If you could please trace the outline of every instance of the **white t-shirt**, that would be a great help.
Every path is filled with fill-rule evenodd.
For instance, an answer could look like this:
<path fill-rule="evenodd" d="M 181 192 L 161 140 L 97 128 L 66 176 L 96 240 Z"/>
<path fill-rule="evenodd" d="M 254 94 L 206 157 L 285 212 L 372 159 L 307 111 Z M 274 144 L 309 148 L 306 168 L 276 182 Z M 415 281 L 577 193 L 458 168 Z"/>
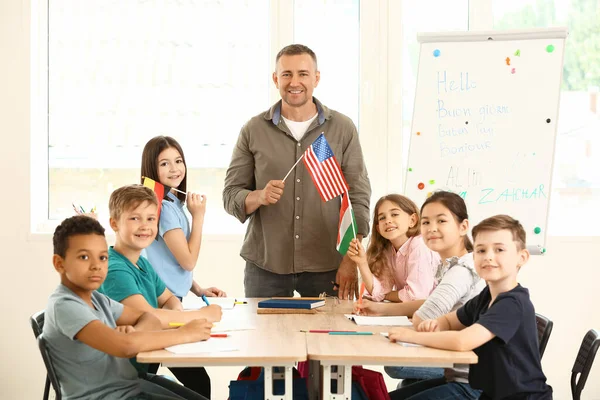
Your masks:
<path fill-rule="evenodd" d="M 285 123 L 290 130 L 292 134 L 297 141 L 300 141 L 308 129 L 310 125 L 317 117 L 319 113 L 317 113 L 307 121 L 301 121 L 301 122 L 289 120 L 282 116 Z"/>

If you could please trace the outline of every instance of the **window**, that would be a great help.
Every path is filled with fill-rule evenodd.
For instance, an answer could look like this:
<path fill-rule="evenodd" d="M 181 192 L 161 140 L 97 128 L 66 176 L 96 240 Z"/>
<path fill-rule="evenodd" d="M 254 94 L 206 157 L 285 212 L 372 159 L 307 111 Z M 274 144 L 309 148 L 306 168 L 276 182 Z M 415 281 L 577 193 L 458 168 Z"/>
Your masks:
<path fill-rule="evenodd" d="M 596 227 L 598 220 L 596 208 L 600 201 L 600 135 L 600 97 L 598 93 L 600 84 L 600 3 L 596 1 L 578 0 L 492 0 L 494 29 L 507 29 L 538 28 L 554 26 L 568 26 L 569 34 L 566 44 L 552 187 L 553 186 L 549 212 L 549 233 L 558 236 L 570 236 L 597 235 Z M 572 211 L 576 210 L 587 218 L 575 218 Z M 589 217 L 596 219 L 596 223 L 590 223 Z"/>
<path fill-rule="evenodd" d="M 294 0 L 294 41 L 308 46 L 316 52 L 322 80 L 315 93 L 315 97 L 319 98 L 325 105 L 350 117 L 358 127 L 359 123 L 358 119 L 359 109 L 359 4 L 358 0 L 317 1 L 313 0 Z"/>
<path fill-rule="evenodd" d="M 469 7 L 468 0 L 463 0 L 450 2 L 441 0 L 428 0 L 418 2 L 404 1 L 402 11 L 403 30 L 402 35 L 402 55 L 403 59 L 402 70 L 402 106 L 403 123 L 402 127 L 403 143 L 403 169 L 402 178 L 407 167 L 408 160 L 411 124 L 413 113 L 420 48 L 417 39 L 417 33 L 444 31 L 467 31 L 469 27 Z"/>
<path fill-rule="evenodd" d="M 323 80 L 316 94 L 324 103 L 349 116 L 358 124 L 359 86 L 359 1 L 245 0 L 178 2 L 167 0 L 125 0 L 120 2 L 64 0 L 52 0 L 39 14 L 37 62 L 33 87 L 34 98 L 38 101 L 32 139 L 32 231 L 51 231 L 58 221 L 73 214 L 73 203 L 87 211 L 96 206 L 103 225 L 108 226 L 108 197 L 115 188 L 138 181 L 144 143 L 156 135 L 174 136 L 183 147 L 188 165 L 188 189 L 208 195 L 205 233 L 242 233 L 246 228 L 223 210 L 221 197 L 224 179 L 234 145 L 243 124 L 251 117 L 265 110 L 279 98 L 271 79 L 275 52 L 291 42 L 305 43 L 316 51 Z M 346 56 L 347 68 L 338 72 L 336 63 L 340 56 Z M 355 37 L 344 46 L 337 45 L 349 37 Z M 315 24 L 322 25 L 324 29 L 314 30 Z M 285 24 L 289 17 L 296 23 Z"/>
<path fill-rule="evenodd" d="M 245 1 L 241 0 L 185 2 L 128 0 L 119 2 L 63 0 L 49 2 L 48 145 L 48 216 L 50 220 L 59 220 L 72 214 L 72 203 L 80 205 L 87 211 L 97 205 L 101 220 L 106 219 L 108 198 L 114 188 L 139 181 L 142 148 L 148 140 L 157 135 L 168 135 L 177 139 L 184 150 L 188 167 L 188 190 L 207 194 L 210 211 L 207 215 L 207 224 L 213 223 L 216 230 L 240 230 L 241 224 L 223 211 L 221 196 L 224 178 L 234 144 L 242 126 L 249 118 L 268 107 L 271 69 L 269 31 L 270 6 L 268 1 Z"/>

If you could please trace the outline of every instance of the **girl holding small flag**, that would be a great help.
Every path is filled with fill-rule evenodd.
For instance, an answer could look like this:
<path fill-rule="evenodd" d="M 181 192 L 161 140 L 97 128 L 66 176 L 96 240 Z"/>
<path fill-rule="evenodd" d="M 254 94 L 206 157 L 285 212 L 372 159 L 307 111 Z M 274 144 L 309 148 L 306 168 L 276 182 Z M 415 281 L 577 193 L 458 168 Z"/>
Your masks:
<path fill-rule="evenodd" d="M 434 282 L 435 272 L 440 259 L 439 255 L 426 246 L 419 232 L 419 210 L 413 201 L 406 197 L 398 194 L 390 194 L 379 198 L 374 210 L 372 232 L 367 253 L 358 239 L 352 241 L 348 249 L 348 255 L 359 267 L 362 279 L 373 301 L 379 302 L 385 300 L 396 302 L 404 302 L 423 299 L 427 298 L 435 286 Z"/>
<path fill-rule="evenodd" d="M 193 280 L 192 272 L 196 265 L 201 247 L 203 222 L 206 208 L 206 196 L 189 192 L 186 194 L 187 179 L 184 153 L 179 143 L 173 138 L 166 136 L 157 136 L 148 141 L 143 150 L 141 171 L 143 184 L 147 186 L 153 185 L 155 193 L 163 193 L 159 198 L 162 202 L 159 212 L 158 233 L 157 239 L 146 249 L 146 256 L 159 276 L 170 290 L 181 299 L 190 291 L 199 297 L 203 296 L 214 297 L 225 297 L 226 293 L 214 287 L 203 289 Z M 191 230 L 190 224 L 184 210 L 184 201 L 192 218 Z"/>

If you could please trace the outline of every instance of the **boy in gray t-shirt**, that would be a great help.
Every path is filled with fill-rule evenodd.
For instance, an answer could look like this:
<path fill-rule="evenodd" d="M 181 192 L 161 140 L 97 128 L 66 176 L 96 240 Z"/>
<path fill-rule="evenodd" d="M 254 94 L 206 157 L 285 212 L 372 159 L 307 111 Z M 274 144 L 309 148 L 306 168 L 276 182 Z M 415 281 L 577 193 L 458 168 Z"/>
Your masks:
<path fill-rule="evenodd" d="M 160 349 L 171 345 L 209 339 L 212 324 L 204 320 L 194 320 L 179 329 L 161 330 L 161 322 L 151 314 L 132 309 L 112 300 L 96 291 L 106 277 L 108 265 L 108 249 L 102 226 L 94 219 L 82 215 L 64 220 L 56 229 L 53 240 L 54 246 L 53 264 L 61 277 L 61 283 L 50 297 L 46 311 L 43 332 L 61 387 L 64 400 L 79 399 L 151 399 L 155 400 L 180 399 L 205 399 L 198 394 L 176 383 L 165 383 L 160 386 L 138 377 L 138 373 L 128 360 L 139 352 Z"/>

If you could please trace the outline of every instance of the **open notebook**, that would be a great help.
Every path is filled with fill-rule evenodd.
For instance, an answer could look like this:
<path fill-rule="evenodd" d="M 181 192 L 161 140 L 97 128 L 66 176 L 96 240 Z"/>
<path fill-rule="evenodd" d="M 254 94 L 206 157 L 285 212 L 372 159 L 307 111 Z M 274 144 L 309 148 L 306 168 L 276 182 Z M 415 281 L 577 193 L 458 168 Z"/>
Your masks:
<path fill-rule="evenodd" d="M 345 314 L 345 317 L 353 321 L 358 325 L 383 326 L 412 326 L 412 324 L 406 316 L 365 316 L 350 314 Z"/>

